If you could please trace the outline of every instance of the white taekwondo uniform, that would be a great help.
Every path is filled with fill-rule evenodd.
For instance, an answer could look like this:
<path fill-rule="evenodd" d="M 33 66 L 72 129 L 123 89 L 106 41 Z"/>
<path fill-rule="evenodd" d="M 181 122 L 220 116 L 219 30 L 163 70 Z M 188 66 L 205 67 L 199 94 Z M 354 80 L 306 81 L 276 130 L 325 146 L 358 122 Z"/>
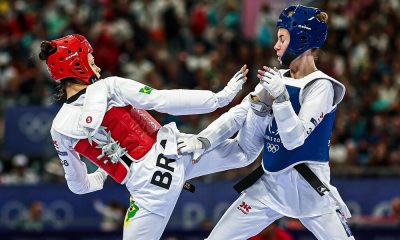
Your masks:
<path fill-rule="evenodd" d="M 264 148 L 262 165 L 265 172 L 258 181 L 242 193 L 240 197 L 232 204 L 211 233 L 208 239 L 246 239 L 257 234 L 274 221 L 284 216 L 297 218 L 319 239 L 354 239 L 346 221 L 351 215 L 335 187 L 329 184 L 330 180 L 329 157 L 329 140 L 336 108 L 344 96 L 345 89 L 342 84 L 320 71 L 314 72 L 300 79 L 294 79 L 284 75 L 288 70 L 280 70 L 291 100 L 280 103 L 274 103 L 272 107 L 273 115 L 262 117 L 255 115 L 253 111 L 248 111 L 247 116 L 243 114 L 225 114 L 211 124 L 197 136 L 209 139 L 211 146 L 208 151 L 219 151 L 219 143 L 240 129 L 237 139 L 240 148 L 247 153 L 248 158 L 255 158 Z M 293 167 L 298 164 L 305 162 L 310 168 L 330 190 L 330 194 L 321 196 L 309 184 Z"/>
<path fill-rule="evenodd" d="M 177 136 L 187 136 L 179 132 L 174 122 L 161 127 L 145 110 L 151 110 L 176 115 L 199 114 L 211 112 L 218 108 L 227 105 L 230 100 L 225 99 L 210 91 L 200 90 L 156 90 L 132 80 L 116 77 L 110 77 L 91 84 L 85 89 L 67 100 L 58 113 L 53 122 L 51 132 L 54 144 L 63 165 L 68 186 L 73 193 L 84 194 L 102 189 L 105 180 L 108 174 L 118 183 L 125 184 L 133 199 L 125 217 L 124 239 L 159 239 L 162 234 L 186 180 L 202 175 L 234 168 L 242 167 L 248 164 L 246 154 L 238 148 L 235 140 L 226 140 L 221 145 L 221 151 L 212 152 L 205 154 L 201 163 L 193 165 L 191 155 L 180 156 L 177 152 Z M 80 160 L 81 154 L 100 168 L 93 173 L 88 174 L 85 163 Z M 215 158 L 226 159 L 226 161 L 210 161 Z"/>

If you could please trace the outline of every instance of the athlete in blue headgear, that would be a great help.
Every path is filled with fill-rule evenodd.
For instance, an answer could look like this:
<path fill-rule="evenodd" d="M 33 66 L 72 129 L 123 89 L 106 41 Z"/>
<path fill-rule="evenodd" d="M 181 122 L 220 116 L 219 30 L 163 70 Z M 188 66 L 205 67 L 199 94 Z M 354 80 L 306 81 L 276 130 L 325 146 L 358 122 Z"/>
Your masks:
<path fill-rule="evenodd" d="M 229 208 L 213 230 L 208 239 L 216 240 L 225 239 L 247 239 L 257 234 L 276 220 L 284 216 L 296 218 L 319 239 L 324 240 L 354 239 L 346 221 L 350 217 L 350 213 L 340 196 L 336 188 L 330 185 L 329 152 L 329 143 L 337 106 L 343 99 L 345 88 L 341 83 L 318 70 L 314 61 L 314 51 L 322 46 L 327 36 L 327 14 L 315 8 L 298 5 L 289 7 L 281 13 L 278 23 L 278 39 L 274 47 L 280 62 L 290 69 L 280 70 L 265 67 L 257 72 L 260 83 L 248 98 L 215 121 L 194 138 L 180 142 L 178 147 L 182 153 L 189 152 L 199 153 L 219 150 L 225 147 L 218 144 L 240 129 L 238 136 L 234 139 L 252 161 L 263 151 L 263 165 L 235 186 L 242 194 Z"/>

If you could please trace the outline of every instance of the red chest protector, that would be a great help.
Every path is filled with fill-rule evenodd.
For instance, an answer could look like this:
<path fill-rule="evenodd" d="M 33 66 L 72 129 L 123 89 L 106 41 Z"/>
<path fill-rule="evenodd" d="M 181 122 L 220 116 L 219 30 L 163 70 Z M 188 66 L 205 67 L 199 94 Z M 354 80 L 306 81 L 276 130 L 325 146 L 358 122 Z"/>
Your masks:
<path fill-rule="evenodd" d="M 110 134 L 113 143 L 119 147 L 124 149 L 124 153 L 116 162 L 109 159 L 111 159 L 110 155 L 104 154 L 104 152 L 94 138 L 91 146 L 88 139 L 80 139 L 74 148 L 77 152 L 88 159 L 96 165 L 104 170 L 116 181 L 122 184 L 125 182 L 129 172 L 129 168 L 133 161 L 136 161 L 142 158 L 151 148 L 156 141 L 157 133 L 161 126 L 147 111 L 133 108 L 132 106 L 127 106 L 123 107 L 113 107 L 107 111 L 101 124 L 102 127 L 106 127 L 106 131 Z"/>

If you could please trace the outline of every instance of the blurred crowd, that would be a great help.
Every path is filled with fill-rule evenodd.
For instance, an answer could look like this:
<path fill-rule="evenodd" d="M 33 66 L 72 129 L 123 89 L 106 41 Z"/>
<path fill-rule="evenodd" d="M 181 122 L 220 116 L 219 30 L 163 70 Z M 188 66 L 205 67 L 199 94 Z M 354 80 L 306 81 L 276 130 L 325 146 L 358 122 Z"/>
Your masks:
<path fill-rule="evenodd" d="M 276 1 L 222 0 L 211 1 L 179 0 L 145 0 L 141 1 L 123 0 L 0 0 L 0 183 L 35 183 L 47 172 L 56 175 L 46 178 L 52 181 L 62 179 L 62 171 L 57 159 L 45 160 L 41 156 L 9 155 L 4 154 L 4 108 L 12 106 L 41 105 L 46 106 L 59 102 L 53 98 L 55 90 L 44 63 L 37 58 L 41 41 L 58 38 L 68 34 L 77 33 L 87 36 L 94 49 L 95 62 L 102 70 L 102 77 L 116 75 L 136 80 L 157 89 L 179 88 L 220 90 L 244 63 L 250 67 L 249 80 L 238 98 L 227 107 L 210 114 L 180 117 L 169 116 L 152 112 L 162 124 L 175 121 L 182 132 L 197 133 L 239 101 L 257 85 L 256 71 L 264 65 L 279 67 L 273 47 L 276 40 L 276 20 L 283 4 Z M 337 79 L 346 85 L 347 91 L 344 101 L 340 104 L 331 141 L 331 161 L 334 173 L 364 174 L 371 169 L 382 169 L 384 173 L 393 172 L 399 174 L 400 162 L 400 104 L 398 100 L 400 87 L 400 62 L 395 59 L 400 53 L 400 1 L 361 0 L 357 1 L 340 0 L 336 1 L 311 1 L 312 5 L 322 8 L 329 14 L 329 32 L 327 41 L 320 54 L 317 65 L 321 70 Z M 214 175 L 210 178 L 231 179 L 248 172 L 250 167 Z M 256 11 L 249 13 L 245 11 L 252 4 L 257 6 Z"/>

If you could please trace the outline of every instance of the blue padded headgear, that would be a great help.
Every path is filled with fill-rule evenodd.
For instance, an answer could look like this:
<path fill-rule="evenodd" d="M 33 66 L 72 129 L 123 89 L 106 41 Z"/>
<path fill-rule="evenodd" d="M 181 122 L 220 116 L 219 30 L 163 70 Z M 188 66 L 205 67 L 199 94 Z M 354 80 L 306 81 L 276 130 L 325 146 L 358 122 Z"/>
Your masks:
<path fill-rule="evenodd" d="M 304 5 L 299 5 L 295 6 L 291 6 L 285 9 L 280 15 L 277 23 L 277 27 L 287 29 L 290 35 L 290 42 L 288 47 L 281 59 L 284 66 L 289 66 L 292 61 L 300 55 L 309 49 L 322 47 L 327 37 L 327 23 L 322 21 L 318 20 L 317 16 L 321 11 L 317 8 L 302 6 Z"/>

